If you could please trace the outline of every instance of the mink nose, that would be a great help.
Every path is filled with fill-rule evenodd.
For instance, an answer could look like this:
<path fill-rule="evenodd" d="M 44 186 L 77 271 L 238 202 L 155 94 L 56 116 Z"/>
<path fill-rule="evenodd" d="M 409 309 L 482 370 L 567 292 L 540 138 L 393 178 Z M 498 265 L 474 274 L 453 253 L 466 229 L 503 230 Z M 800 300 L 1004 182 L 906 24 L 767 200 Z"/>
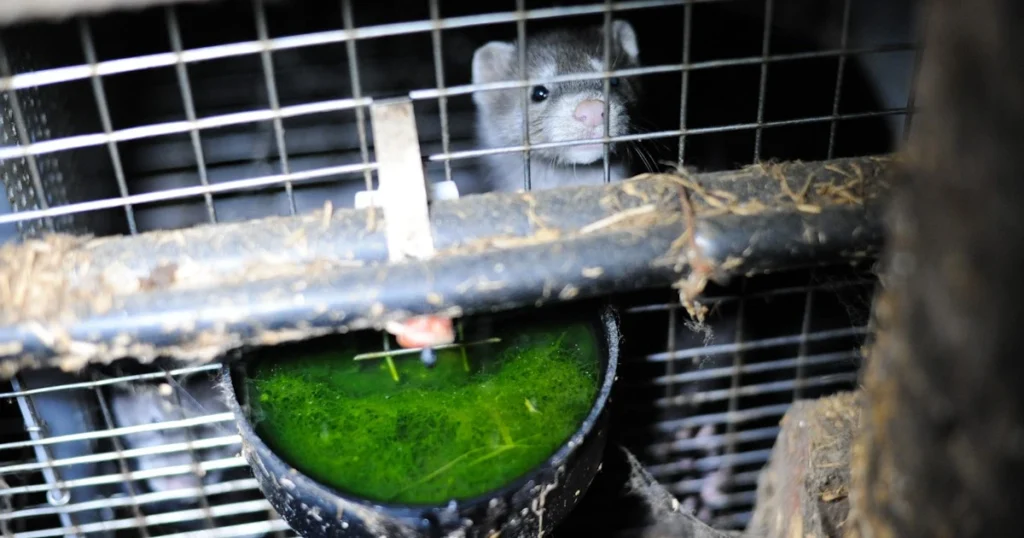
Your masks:
<path fill-rule="evenodd" d="M 596 127 L 603 124 L 605 103 L 601 100 L 588 99 L 580 102 L 575 111 L 574 117 L 588 127 Z"/>

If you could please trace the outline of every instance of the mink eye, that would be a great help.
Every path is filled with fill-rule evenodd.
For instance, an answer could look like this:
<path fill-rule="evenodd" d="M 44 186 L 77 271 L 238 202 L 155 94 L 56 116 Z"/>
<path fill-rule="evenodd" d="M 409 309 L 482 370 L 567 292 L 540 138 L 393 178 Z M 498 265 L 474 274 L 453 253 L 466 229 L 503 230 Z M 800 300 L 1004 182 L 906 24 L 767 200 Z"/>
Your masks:
<path fill-rule="evenodd" d="M 611 87 L 615 87 L 619 86 L 620 80 L 618 77 L 613 77 L 609 79 L 609 84 Z"/>
<path fill-rule="evenodd" d="M 547 99 L 549 95 L 549 90 L 544 86 L 539 85 L 532 88 L 531 97 L 532 102 L 539 102 L 543 101 Z"/>

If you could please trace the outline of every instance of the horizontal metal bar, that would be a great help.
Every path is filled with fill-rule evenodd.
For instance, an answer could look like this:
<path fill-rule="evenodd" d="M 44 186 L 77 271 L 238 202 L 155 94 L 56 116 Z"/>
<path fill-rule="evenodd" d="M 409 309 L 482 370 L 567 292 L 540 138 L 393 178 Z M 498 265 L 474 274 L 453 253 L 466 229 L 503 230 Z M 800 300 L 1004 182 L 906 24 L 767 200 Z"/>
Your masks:
<path fill-rule="evenodd" d="M 208 364 L 174 369 L 163 372 L 158 372 L 123 376 L 111 378 L 64 384 L 12 392 L 0 393 L 0 399 L 54 392 L 81 389 L 92 389 L 96 387 L 119 384 L 125 384 L 154 379 L 165 379 L 167 375 L 174 377 L 202 372 L 219 371 L 222 367 L 218 364 Z"/>
<path fill-rule="evenodd" d="M 305 171 L 228 181 L 204 186 L 173 188 L 160 191 L 51 207 L 46 209 L 20 212 L 0 215 L 0 224 L 114 208 L 129 205 L 136 205 L 202 196 L 206 194 L 213 194 L 280 185 L 290 182 L 294 183 L 342 175 L 359 173 L 375 169 L 375 165 L 352 164 L 321 168 Z"/>
<path fill-rule="evenodd" d="M 722 492 L 722 504 L 713 508 L 715 511 L 729 510 L 740 508 L 752 508 L 756 500 L 756 491 L 752 490 L 738 490 L 740 491 L 726 492 Z M 677 492 L 674 488 L 669 487 L 668 490 L 674 494 L 680 496 L 685 496 L 686 494 Z M 715 528 L 721 530 L 724 528 L 715 523 L 716 517 L 710 524 Z M 699 490 L 697 493 L 689 493 L 689 495 L 694 495 L 699 494 Z"/>
<path fill-rule="evenodd" d="M 867 327 L 851 327 L 840 329 L 835 329 L 761 339 L 752 341 L 704 346 L 663 352 L 648 355 L 644 358 L 650 362 L 662 362 L 738 352 L 797 344 L 803 341 L 812 342 L 823 341 L 847 337 L 856 337 L 866 335 L 868 331 Z M 744 365 L 752 367 L 756 365 Z"/>
<path fill-rule="evenodd" d="M 153 192 L 90 201 L 0 215 L 0 224 L 14 223 L 101 210 L 199 197 L 205 195 L 276 186 L 337 176 L 358 174 L 376 169 L 376 162 L 367 165 L 359 164 L 341 165 L 294 172 L 227 181 L 208 185 L 174 188 Z M 678 130 L 669 130 L 600 138 L 601 143 L 617 143 L 746 130 L 869 118 L 905 114 L 905 109 L 803 118 L 770 122 L 738 124 Z M 15 155 L 44 153 L 103 144 L 116 139 L 139 135 L 133 130 L 60 139 L 42 142 L 28 146 L 10 146 L 0 149 L 0 161 L 7 154 Z M 428 160 L 433 162 L 479 158 L 485 156 L 593 144 L 595 139 L 552 142 L 434 154 L 427 156 Z M 148 129 L 155 136 L 165 133 L 171 124 L 161 124 L 138 129 Z M 176 122 L 175 130 L 190 122 Z"/>
<path fill-rule="evenodd" d="M 366 26 L 349 30 L 331 30 L 260 40 L 224 44 L 185 50 L 180 53 L 160 53 L 79 65 L 22 73 L 0 79 L 0 92 L 11 88 L 16 90 L 91 78 L 95 74 L 103 76 L 171 66 L 180 62 L 185 64 L 239 56 L 258 54 L 266 50 L 273 51 L 340 43 L 350 40 L 367 39 L 443 30 L 514 22 L 521 19 L 535 20 L 597 14 L 607 11 L 623 12 L 644 9 L 702 3 L 720 2 L 733 0 L 644 0 L 633 2 L 616 2 L 609 5 L 603 3 L 577 6 L 566 6 L 529 10 L 522 12 L 511 11 L 446 18 L 438 20 L 424 20 Z"/>
<path fill-rule="evenodd" d="M 840 115 L 832 115 L 756 123 L 758 122 L 687 129 L 668 130 L 581 140 L 550 142 L 516 146 L 459 151 L 446 154 L 431 154 L 427 159 L 434 162 L 449 160 L 457 160 L 475 158 L 486 156 L 554 148 L 568 147 L 594 144 L 598 141 L 602 143 L 617 143 L 634 141 L 653 140 L 663 138 L 676 138 L 683 135 L 687 136 L 758 129 L 828 122 L 844 120 L 862 119 L 907 114 L 905 109 L 890 110 Z"/>
<path fill-rule="evenodd" d="M 771 454 L 771 449 L 763 449 L 722 455 L 708 456 L 690 461 L 677 461 L 668 463 L 647 465 L 646 468 L 650 474 L 656 478 L 689 472 L 698 472 L 703 473 L 712 472 L 722 468 L 728 468 L 739 465 L 757 464 L 757 465 L 766 463 Z"/>
<path fill-rule="evenodd" d="M 48 437 L 37 440 L 12 442 L 0 444 L 0 451 L 5 450 L 44 445 L 50 445 L 65 442 L 107 438 L 115 436 L 128 434 L 188 427 L 225 422 L 234 422 L 234 415 L 230 413 L 217 413 L 204 416 L 163 422 L 158 423 L 124 427 L 59 436 Z"/>
<path fill-rule="evenodd" d="M 723 434 L 697 438 L 689 437 L 664 443 L 657 442 L 649 444 L 645 449 L 646 453 L 662 458 L 666 458 L 671 454 L 691 451 L 717 449 L 733 444 L 756 441 L 774 441 L 781 429 L 777 427 L 771 427 L 737 431 L 733 433 Z"/>
<path fill-rule="evenodd" d="M 203 507 L 142 516 L 141 525 L 148 526 L 178 523 L 206 518 Z M 265 500 L 254 500 L 222 505 L 214 505 L 209 508 L 211 517 L 223 517 L 272 510 L 269 502 Z M 128 518 L 77 525 L 78 532 L 87 533 L 135 528 L 140 525 L 140 518 Z M 15 533 L 15 538 L 47 538 L 65 535 L 66 531 L 62 529 L 47 529 L 43 530 Z"/>
<path fill-rule="evenodd" d="M 353 175 L 377 169 L 377 163 L 341 165 L 294 172 L 227 181 L 214 184 L 175 188 L 153 192 L 77 203 L 0 215 L 0 224 L 12 223 L 150 203 L 155 203 L 256 188 L 276 186 L 343 175 Z M 905 114 L 905 109 L 813 117 L 767 122 L 738 124 L 687 129 L 659 131 L 600 138 L 601 143 L 618 143 L 747 130 L 880 117 Z M 24 153 L 35 154 L 105 144 L 122 136 L 136 136 L 135 132 L 120 131 L 112 134 L 99 134 L 53 140 L 26 146 L 0 147 L 0 161 L 7 153 L 20 155 Z M 427 159 L 432 162 L 480 158 L 486 156 L 594 144 L 596 139 L 572 140 L 434 154 L 428 155 Z M 138 129 L 152 129 L 152 133 L 165 134 L 161 129 L 171 124 L 161 124 Z M 177 122 L 177 128 L 190 122 Z"/>
<path fill-rule="evenodd" d="M 194 121 L 177 121 L 153 124 L 101 133 L 80 135 L 36 142 L 26 145 L 0 147 L 0 160 L 28 157 L 69 150 L 103 145 L 141 139 L 251 123 L 296 117 L 307 115 L 346 110 L 371 104 L 373 99 L 363 98 L 361 99 L 340 99 L 287 106 L 276 109 L 261 109 L 199 118 Z"/>
<path fill-rule="evenodd" d="M 686 418 L 661 421 L 652 425 L 653 429 L 660 432 L 674 432 L 686 428 L 692 428 L 709 425 L 739 424 L 753 420 L 776 417 L 780 419 L 793 403 L 786 403 L 758 407 L 731 412 L 726 412 L 692 416 Z"/>
<path fill-rule="evenodd" d="M 153 492 L 137 494 L 133 497 L 125 496 L 113 497 L 96 500 L 70 504 L 58 507 L 47 505 L 0 513 L 0 520 L 11 520 L 52 515 L 65 512 L 73 513 L 82 511 L 102 509 L 108 507 L 120 507 L 147 504 L 174 500 L 191 499 L 201 495 L 207 496 L 256 490 L 258 486 L 256 480 L 252 478 L 207 485 L 200 487 L 160 492 Z"/>
<path fill-rule="evenodd" d="M 127 480 L 139 480 L 184 474 L 192 474 L 195 470 L 193 465 L 175 465 L 161 468 L 135 471 L 90 477 L 63 481 L 61 485 L 66 488 L 118 483 Z M 204 473 L 214 470 L 247 467 L 246 461 L 241 456 L 235 457 L 204 461 L 199 463 L 200 468 Z M 45 484 L 14 487 L 0 490 L 0 497 L 47 491 L 53 487 Z"/>
<path fill-rule="evenodd" d="M 7 373 L 24 364 L 81 364 L 130 356 L 144 361 L 161 355 L 196 361 L 210 361 L 239 346 L 278 343 L 341 331 L 365 329 L 413 315 L 443 313 L 459 315 L 561 303 L 610 293 L 674 285 L 689 275 L 693 254 L 699 255 L 703 276 L 724 283 L 730 276 L 868 259 L 877 254 L 882 238 L 881 218 L 891 158 L 874 157 L 820 162 L 755 166 L 736 171 L 685 176 L 656 174 L 603 186 L 556 189 L 525 194 L 497 193 L 433 202 L 429 215 L 437 256 L 413 262 L 389 263 L 378 209 L 342 210 L 75 242 L 62 251 L 34 241 L 7 247 L 11 261 L 37 256 L 58 256 L 52 274 L 36 274 L 29 285 L 58 281 L 67 283 L 54 298 L 51 286 L 20 294 L 47 300 L 22 302 L 0 299 L 0 371 Z M 117 269 L 113 286 L 108 268 Z"/>
<path fill-rule="evenodd" d="M 127 449 L 120 452 L 108 452 L 68 458 L 54 459 L 44 463 L 37 462 L 0 466 L 0 475 L 33 471 L 48 467 L 56 467 L 73 465 L 85 463 L 94 463 L 108 461 L 116 461 L 122 458 L 130 458 L 183 451 L 194 449 L 203 449 L 241 444 L 241 438 L 237 435 L 212 438 L 197 439 L 187 443 L 172 443 L 163 445 L 133 449 Z M 107 433 L 106 429 L 95 433 Z"/>
<path fill-rule="evenodd" d="M 760 56 L 712 60 L 701 62 L 655 65 L 588 73 L 581 73 L 516 81 L 506 81 L 487 83 L 457 85 L 444 88 L 434 88 L 409 91 L 409 98 L 416 100 L 427 100 L 471 94 L 477 92 L 524 88 L 541 85 L 588 80 L 600 80 L 616 77 L 629 77 L 688 71 L 693 71 L 759 64 L 848 56 L 852 56 L 914 50 L 915 45 L 910 43 L 880 45 L 855 49 L 840 49 Z"/>
<path fill-rule="evenodd" d="M 0 146 L 0 160 L 26 157 L 168 135 L 187 133 L 236 125 L 277 120 L 321 113 L 348 110 L 372 104 L 373 99 L 364 97 L 357 99 L 340 99 L 286 106 L 275 109 L 261 109 L 199 118 L 194 121 L 176 121 L 40 141 L 25 145 Z M 467 94 L 478 91 L 489 91 L 580 80 L 602 79 L 619 76 L 635 76 L 688 69 L 710 68 L 727 61 L 717 61 L 705 66 L 680 64 L 652 66 L 599 73 L 582 73 L 525 81 L 514 81 L 458 86 L 440 90 L 434 89 L 409 91 L 410 98 L 421 100 Z M 605 142 L 629 141 L 750 129 L 904 114 L 906 109 L 852 114 L 835 114 L 826 116 L 771 122 L 766 122 L 628 135 L 601 139 Z M 430 156 L 431 161 L 471 158 L 490 154 L 590 144 L 594 144 L 594 139 L 546 143 L 525 146 L 458 152 Z M 824 53 L 803 53 L 786 56 L 778 61 L 814 57 Z M 763 60 L 759 57 L 735 60 L 735 66 Z"/>
<path fill-rule="evenodd" d="M 290 527 L 282 520 L 277 519 L 267 521 L 228 526 L 218 527 L 214 529 L 207 529 L 200 531 L 196 531 L 163 535 L 159 538 L 231 538 L 243 536 L 259 536 L 266 533 L 282 531 L 291 531 Z M 288 535 L 293 536 L 298 536 L 292 531 Z"/>
<path fill-rule="evenodd" d="M 640 382 L 637 386 L 659 385 L 672 385 L 697 382 L 729 377 L 737 373 L 741 375 L 791 369 L 803 364 L 805 367 L 836 364 L 846 362 L 853 366 L 863 357 L 857 350 L 846 351 L 809 355 L 802 358 L 797 357 L 763 362 L 742 364 L 738 368 L 734 366 L 715 368 L 702 368 L 695 371 L 659 376 Z M 738 350 L 733 350 L 725 353 L 733 353 Z M 705 355 L 697 354 L 697 358 Z M 753 349 L 748 347 L 742 350 Z"/>
<path fill-rule="evenodd" d="M 751 510 L 734 513 L 715 517 L 712 521 L 712 525 L 716 528 L 721 528 L 744 529 L 749 525 L 753 514 Z M 750 508 L 753 508 L 752 503 Z"/>
<path fill-rule="evenodd" d="M 680 495 L 684 495 L 699 494 L 706 478 L 697 478 L 695 479 L 685 479 L 667 484 L 666 488 L 673 493 Z M 760 475 L 760 471 L 751 471 L 739 473 L 729 473 L 729 478 L 727 484 L 730 488 L 747 488 L 756 487 L 757 481 Z"/>
<path fill-rule="evenodd" d="M 722 510 L 732 509 L 740 507 L 753 507 L 756 501 L 757 495 L 756 491 L 750 490 L 745 491 L 740 491 L 724 494 L 724 505 L 715 509 Z"/>
<path fill-rule="evenodd" d="M 792 379 L 765 383 L 747 384 L 734 388 L 702 391 L 694 393 L 656 399 L 654 405 L 658 408 L 668 408 L 691 405 L 698 405 L 703 403 L 727 400 L 734 397 L 745 397 L 792 391 L 798 386 L 803 388 L 818 387 L 854 383 L 858 377 L 858 373 L 841 373 L 810 377 L 805 379 Z"/>

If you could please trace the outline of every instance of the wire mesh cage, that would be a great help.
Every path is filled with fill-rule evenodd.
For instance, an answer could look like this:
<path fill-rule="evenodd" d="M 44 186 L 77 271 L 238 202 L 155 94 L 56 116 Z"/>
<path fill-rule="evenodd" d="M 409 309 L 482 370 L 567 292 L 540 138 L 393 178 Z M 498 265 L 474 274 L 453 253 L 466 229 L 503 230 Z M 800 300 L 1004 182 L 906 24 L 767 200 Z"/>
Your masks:
<path fill-rule="evenodd" d="M 154 373 L 74 379 L 51 372 L 27 373 L 13 382 L 3 397 L 18 410 L 7 415 L 13 421 L 20 415 L 24 425 L 9 425 L 5 432 L 24 432 L 5 439 L 5 497 L 4 532 L 11 535 L 40 536 L 90 535 L 165 535 L 216 527 L 223 535 L 242 536 L 287 530 L 280 520 L 270 521 L 273 511 L 255 488 L 255 481 L 244 473 L 237 432 L 223 426 L 234 420 L 223 404 L 211 398 L 215 393 L 202 388 L 204 381 L 180 381 L 187 374 L 203 375 L 203 367 Z"/>
<path fill-rule="evenodd" d="M 490 312 L 599 297 L 619 306 L 624 337 L 612 431 L 686 507 L 719 528 L 742 529 L 750 520 L 758 477 L 791 402 L 854 387 L 875 283 L 870 266 L 880 242 L 879 202 L 885 198 L 888 157 L 910 127 L 916 57 L 910 1 L 644 0 L 613 2 L 473 2 L 433 0 L 391 7 L 354 2 L 258 0 L 186 3 L 78 14 L 60 21 L 17 20 L 0 33 L 0 75 L 4 92 L 1 161 L 8 209 L 0 205 L 0 310 L 0 353 L 10 380 L 0 391 L 5 425 L 0 450 L 0 532 L 21 537 L 73 535 L 226 536 L 294 535 L 259 492 L 240 450 L 239 437 L 210 376 L 238 350 L 347 330 L 369 330 L 409 314 Z M 565 534 L 609 528 L 598 487 L 566 524 Z M 414 114 L 405 124 L 378 112 L 390 105 Z"/>

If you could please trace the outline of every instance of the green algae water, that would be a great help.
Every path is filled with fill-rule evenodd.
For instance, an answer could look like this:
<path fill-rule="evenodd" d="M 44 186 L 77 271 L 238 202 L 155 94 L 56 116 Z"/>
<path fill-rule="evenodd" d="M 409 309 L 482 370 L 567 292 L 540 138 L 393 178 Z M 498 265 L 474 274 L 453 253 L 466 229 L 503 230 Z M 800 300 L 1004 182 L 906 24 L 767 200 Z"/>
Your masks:
<path fill-rule="evenodd" d="M 501 487 L 545 461 L 578 430 L 595 401 L 601 377 L 600 347 L 591 323 L 553 323 L 496 334 L 502 342 L 437 351 L 437 365 L 428 370 L 415 354 L 396 357 L 391 365 L 384 359 L 352 361 L 355 354 L 381 350 L 367 341 L 350 343 L 346 349 L 278 362 L 263 360 L 249 367 L 248 389 L 254 424 L 259 435 L 277 454 L 311 478 L 347 493 L 379 502 L 402 504 L 435 504 L 472 498 Z"/>

